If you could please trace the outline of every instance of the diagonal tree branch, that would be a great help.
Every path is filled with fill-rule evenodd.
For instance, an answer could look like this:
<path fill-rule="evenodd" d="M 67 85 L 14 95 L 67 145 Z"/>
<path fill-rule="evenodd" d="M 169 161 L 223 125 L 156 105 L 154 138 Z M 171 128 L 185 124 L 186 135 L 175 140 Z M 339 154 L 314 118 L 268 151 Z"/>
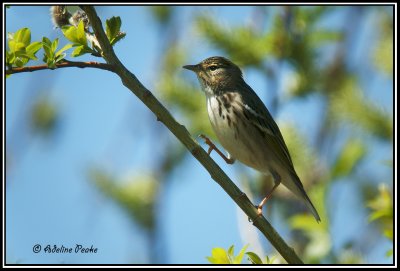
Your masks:
<path fill-rule="evenodd" d="M 186 128 L 177 122 L 169 112 L 154 96 L 149 90 L 144 87 L 134 74 L 127 70 L 117 57 L 114 52 L 103 29 L 101 21 L 93 6 L 82 6 L 82 8 L 87 14 L 91 23 L 94 32 L 103 52 L 102 54 L 107 63 L 113 67 L 113 71 L 121 78 L 122 83 L 142 101 L 156 116 L 181 142 L 204 167 L 209 172 L 211 176 L 226 192 L 246 214 L 253 223 L 253 225 L 259 229 L 289 264 L 303 264 L 302 260 L 298 257 L 293 248 L 289 247 L 266 219 L 262 216 L 258 216 L 257 210 L 247 197 L 229 178 L 192 137 Z"/>
<path fill-rule="evenodd" d="M 114 70 L 112 66 L 106 63 L 101 63 L 92 61 L 88 62 L 79 62 L 64 60 L 63 62 L 55 64 L 56 68 L 50 68 L 47 64 L 34 66 L 20 67 L 13 67 L 10 69 L 6 70 L 6 75 L 9 75 L 19 73 L 30 72 L 42 70 L 61 68 L 77 67 L 80 68 L 94 68 L 106 70 L 114 72 Z"/>

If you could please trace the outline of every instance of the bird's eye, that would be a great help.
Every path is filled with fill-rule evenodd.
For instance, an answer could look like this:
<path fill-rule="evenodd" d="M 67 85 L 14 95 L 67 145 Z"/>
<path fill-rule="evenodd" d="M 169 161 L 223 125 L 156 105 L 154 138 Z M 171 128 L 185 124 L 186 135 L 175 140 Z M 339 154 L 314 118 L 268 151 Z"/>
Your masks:
<path fill-rule="evenodd" d="M 218 67 L 215 65 L 213 65 L 208 68 L 212 71 L 215 71 Z"/>

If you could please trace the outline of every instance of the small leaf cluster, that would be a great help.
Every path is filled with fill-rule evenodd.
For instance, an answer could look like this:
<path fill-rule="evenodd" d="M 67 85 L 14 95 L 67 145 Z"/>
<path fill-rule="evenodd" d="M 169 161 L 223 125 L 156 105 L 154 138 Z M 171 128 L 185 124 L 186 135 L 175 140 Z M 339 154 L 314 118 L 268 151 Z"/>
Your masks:
<path fill-rule="evenodd" d="M 31 42 L 31 32 L 29 28 L 23 28 L 13 33 L 8 33 L 8 44 L 9 50 L 6 51 L 6 65 L 9 67 L 23 67 L 30 60 L 37 60 L 36 53 L 40 50 L 42 46 L 41 42 Z"/>
<path fill-rule="evenodd" d="M 126 33 L 120 31 L 121 25 L 122 24 L 121 20 L 119 16 L 117 17 L 113 16 L 113 17 L 107 20 L 106 21 L 106 34 L 112 46 L 122 39 L 126 36 Z"/>
<path fill-rule="evenodd" d="M 85 26 L 83 21 L 80 21 L 78 25 L 79 26 L 64 26 L 62 29 L 64 35 L 67 39 L 73 43 L 71 47 L 76 47 L 75 48 L 71 55 L 73 57 L 77 57 L 87 53 L 95 54 L 99 53 L 93 49 L 88 46 L 88 42 L 85 30 Z"/>
<path fill-rule="evenodd" d="M 58 50 L 59 41 L 58 37 L 53 41 L 46 37 L 42 37 L 42 41 L 31 42 L 31 30 L 28 28 L 22 28 L 13 33 L 8 33 L 8 50 L 6 50 L 6 65 L 10 70 L 14 67 L 23 67 L 31 60 L 38 60 L 36 56 L 37 53 L 42 47 L 44 52 L 42 60 L 47 64 L 49 68 L 56 68 L 56 65 L 64 61 L 66 56 L 66 51 L 71 48 L 75 48 L 71 54 L 72 57 L 77 57 L 88 53 L 97 56 L 101 56 L 101 50 L 96 38 L 93 34 L 89 32 L 84 20 L 81 20 L 76 26 L 74 25 L 63 26 L 62 31 L 65 37 L 72 43 L 68 43 Z M 120 17 L 112 17 L 106 21 L 106 33 L 111 45 L 114 45 L 126 36 L 126 33 L 120 31 L 122 23 Z"/>
<path fill-rule="evenodd" d="M 387 186 L 382 183 L 378 188 L 378 194 L 372 200 L 368 201 L 367 205 L 372 211 L 369 217 L 369 222 L 374 222 L 378 223 L 382 230 L 383 235 L 389 240 L 393 241 L 393 198 Z M 390 257 L 393 253 L 393 249 L 390 249 L 386 255 Z"/>
<path fill-rule="evenodd" d="M 49 67 L 50 68 L 56 68 L 56 64 L 59 63 L 64 59 L 66 55 L 65 51 L 69 49 L 74 45 L 70 44 L 67 44 L 61 49 L 57 51 L 58 46 L 59 42 L 59 39 L 57 38 L 53 41 L 52 41 L 46 37 L 43 37 L 42 41 L 42 45 L 45 53 L 44 54 L 43 60 Z"/>
<path fill-rule="evenodd" d="M 213 264 L 241 264 L 245 255 L 249 256 L 248 257 L 248 261 L 253 264 L 273 264 L 275 257 L 269 258 L 267 255 L 263 261 L 255 252 L 246 252 L 249 245 L 245 245 L 240 251 L 238 255 L 234 256 L 234 247 L 233 245 L 227 250 L 219 247 L 213 248 L 210 257 L 206 257 L 209 262 Z"/>
<path fill-rule="evenodd" d="M 101 55 L 101 50 L 99 45 L 95 36 L 88 31 L 85 27 L 84 21 L 82 19 L 77 26 L 72 25 L 62 27 L 63 34 L 67 39 L 73 43 L 72 47 L 76 47 L 75 48 L 71 55 L 74 57 L 77 57 L 89 53 L 96 56 Z M 106 21 L 106 34 L 112 46 L 125 37 L 126 33 L 120 31 L 122 23 L 120 17 L 112 17 Z M 88 44 L 89 41 L 91 44 L 91 48 Z"/>

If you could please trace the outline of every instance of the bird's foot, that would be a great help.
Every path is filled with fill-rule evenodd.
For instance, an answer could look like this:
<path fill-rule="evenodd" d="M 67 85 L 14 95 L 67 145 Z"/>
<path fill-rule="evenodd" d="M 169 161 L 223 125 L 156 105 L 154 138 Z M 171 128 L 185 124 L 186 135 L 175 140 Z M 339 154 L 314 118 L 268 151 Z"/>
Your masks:
<path fill-rule="evenodd" d="M 208 137 L 203 134 L 201 134 L 197 137 L 201 137 L 209 147 L 208 151 L 207 152 L 209 156 L 214 149 L 223 159 L 224 159 L 226 163 L 231 164 L 232 164 L 236 161 L 235 160 L 234 158 L 229 158 L 218 149 L 215 145 Z"/>

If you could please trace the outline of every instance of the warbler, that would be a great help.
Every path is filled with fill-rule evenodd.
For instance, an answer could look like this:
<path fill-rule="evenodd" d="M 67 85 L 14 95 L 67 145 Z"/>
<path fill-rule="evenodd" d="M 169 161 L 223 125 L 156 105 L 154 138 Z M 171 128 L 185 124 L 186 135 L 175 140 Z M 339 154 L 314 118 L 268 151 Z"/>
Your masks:
<path fill-rule="evenodd" d="M 195 65 L 186 65 L 182 67 L 195 72 L 205 94 L 208 114 L 212 126 L 220 143 L 228 153 L 226 157 L 206 136 L 202 136 L 210 147 L 208 153 L 214 150 L 218 152 L 226 162 L 232 164 L 236 159 L 242 163 L 263 173 L 272 176 L 275 185 L 258 206 L 258 214 L 262 215 L 262 208 L 277 187 L 281 183 L 302 200 L 319 223 L 320 219 L 318 213 L 307 194 L 296 172 L 289 152 L 279 128 L 265 105 L 249 85 L 245 82 L 241 69 L 227 58 L 216 56 L 206 59 Z"/>

